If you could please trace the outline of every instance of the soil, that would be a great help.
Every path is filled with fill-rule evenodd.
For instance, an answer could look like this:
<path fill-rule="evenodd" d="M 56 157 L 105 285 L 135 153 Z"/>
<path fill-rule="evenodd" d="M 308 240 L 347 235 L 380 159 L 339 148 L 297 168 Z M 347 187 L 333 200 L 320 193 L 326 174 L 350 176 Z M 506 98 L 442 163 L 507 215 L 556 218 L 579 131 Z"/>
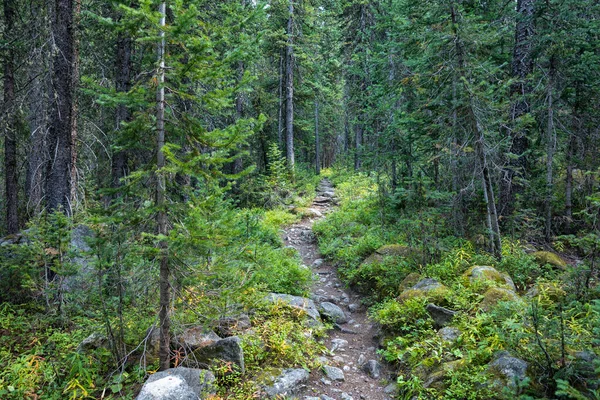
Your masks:
<path fill-rule="evenodd" d="M 313 223 L 323 217 L 304 218 L 304 220 L 286 229 L 284 239 L 286 245 L 296 248 L 300 254 L 305 265 L 309 266 L 318 278 L 312 289 L 312 296 L 317 304 L 322 301 L 332 302 L 340 307 L 347 316 L 348 323 L 336 325 L 334 330 L 330 331 L 325 341 L 326 347 L 332 351 L 322 359 L 323 364 L 341 368 L 346 378 L 342 381 L 331 381 L 320 368 L 311 372 L 309 381 L 299 395 L 299 399 L 316 398 L 325 395 L 336 400 L 356 400 L 360 399 L 375 400 L 392 399 L 392 394 L 386 393 L 385 389 L 389 382 L 390 372 L 377 353 L 377 338 L 378 331 L 375 324 L 369 320 L 366 308 L 361 303 L 361 296 L 344 286 L 338 277 L 335 266 L 321 258 L 312 228 Z M 324 215 L 331 212 L 336 201 L 333 195 L 334 190 L 331 182 L 325 179 L 320 183 L 316 198 L 311 208 Z M 362 365 L 369 360 L 377 360 L 381 370 L 380 377 L 376 379 L 363 371 Z M 347 344 L 340 346 L 339 339 L 346 340 Z"/>

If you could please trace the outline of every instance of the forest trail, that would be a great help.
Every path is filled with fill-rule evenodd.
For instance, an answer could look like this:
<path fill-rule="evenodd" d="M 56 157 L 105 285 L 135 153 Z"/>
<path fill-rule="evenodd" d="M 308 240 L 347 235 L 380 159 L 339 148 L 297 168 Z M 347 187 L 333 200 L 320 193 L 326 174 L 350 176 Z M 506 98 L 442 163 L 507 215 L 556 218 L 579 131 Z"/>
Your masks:
<path fill-rule="evenodd" d="M 333 303 L 342 309 L 347 318 L 347 322 L 338 324 L 328 334 L 325 343 L 330 352 L 322 360 L 324 365 L 339 368 L 326 374 L 324 370 L 319 369 L 311 372 L 309 381 L 298 397 L 304 400 L 356 400 L 360 399 L 377 400 L 391 399 L 391 395 L 387 394 L 383 380 L 389 376 L 386 366 L 380 362 L 377 354 L 376 329 L 368 317 L 366 308 L 360 302 L 361 296 L 344 287 L 337 275 L 336 268 L 321 258 L 312 228 L 313 223 L 321 217 L 307 218 L 285 230 L 285 244 L 294 247 L 300 254 L 304 264 L 310 267 L 318 279 L 312 288 L 312 297 L 318 305 L 324 302 Z M 330 212 L 335 201 L 333 185 L 325 178 L 319 185 L 312 208 L 322 214 Z M 343 380 L 334 380 L 340 369 L 343 373 Z"/>

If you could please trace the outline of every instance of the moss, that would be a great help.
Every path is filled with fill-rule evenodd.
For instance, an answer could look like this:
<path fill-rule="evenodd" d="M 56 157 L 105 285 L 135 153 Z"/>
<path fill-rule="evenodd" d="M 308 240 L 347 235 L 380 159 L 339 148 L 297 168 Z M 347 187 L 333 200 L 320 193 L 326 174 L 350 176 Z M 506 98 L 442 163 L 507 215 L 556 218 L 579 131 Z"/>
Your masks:
<path fill-rule="evenodd" d="M 559 282 L 549 282 L 539 280 L 541 281 L 536 282 L 535 286 L 527 292 L 527 297 L 536 298 L 541 301 L 545 303 L 557 303 L 563 300 L 568 294 L 564 291 Z"/>
<path fill-rule="evenodd" d="M 420 274 L 414 272 L 409 274 L 404 278 L 404 279 L 399 286 L 399 292 L 401 293 L 405 290 L 410 288 L 417 284 L 422 278 Z"/>
<path fill-rule="evenodd" d="M 482 301 L 479 305 L 480 308 L 485 311 L 490 311 L 494 307 L 501 301 L 521 301 L 520 297 L 513 291 L 505 288 L 497 287 L 493 287 L 484 292 L 484 297 Z"/>
<path fill-rule="evenodd" d="M 465 359 L 458 360 L 449 362 L 443 364 L 431 373 L 428 377 L 424 384 L 424 387 L 429 388 L 435 389 L 439 391 L 445 390 L 448 386 L 444 381 L 449 372 L 453 372 L 463 368 L 466 364 Z"/>
<path fill-rule="evenodd" d="M 567 266 L 567 262 L 563 258 L 556 254 L 548 251 L 538 251 L 532 254 L 536 260 L 540 265 L 549 265 L 560 268 L 564 268 Z"/>
<path fill-rule="evenodd" d="M 396 244 L 390 245 L 385 245 L 377 249 L 375 253 L 379 254 L 383 256 L 399 256 L 404 257 L 413 255 L 415 250 L 407 246 Z"/>
<path fill-rule="evenodd" d="M 506 287 L 514 291 L 515 287 L 514 283 L 509 275 L 505 273 L 502 273 L 490 266 L 473 266 L 466 271 L 463 275 L 463 280 L 466 286 L 469 286 L 477 282 L 489 282 L 493 283 L 493 286 L 501 286 Z"/>
<path fill-rule="evenodd" d="M 412 298 L 419 297 L 427 297 L 425 292 L 422 291 L 417 289 L 407 289 L 401 293 L 398 299 L 400 301 L 404 301 Z"/>
<path fill-rule="evenodd" d="M 398 298 L 398 301 L 402 302 L 416 297 L 421 297 L 426 298 L 429 302 L 433 302 L 443 306 L 448 304 L 448 300 L 447 300 L 450 296 L 450 290 L 445 286 L 441 285 L 441 286 L 426 291 L 418 289 L 408 289 L 403 291 Z"/>

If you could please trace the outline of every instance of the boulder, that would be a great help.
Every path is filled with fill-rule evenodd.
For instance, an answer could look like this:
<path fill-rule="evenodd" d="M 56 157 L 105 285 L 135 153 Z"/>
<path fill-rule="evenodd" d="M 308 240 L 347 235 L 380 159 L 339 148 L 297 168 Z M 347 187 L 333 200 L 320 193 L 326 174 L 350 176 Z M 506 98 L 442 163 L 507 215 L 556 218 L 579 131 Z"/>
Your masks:
<path fill-rule="evenodd" d="M 501 287 L 492 287 L 487 290 L 483 295 L 483 299 L 479 305 L 480 309 L 487 312 L 494 308 L 499 302 L 506 301 L 521 301 L 520 297 L 513 291 L 509 289 Z"/>
<path fill-rule="evenodd" d="M 455 342 L 460 336 L 462 332 L 457 328 L 453 327 L 442 327 L 437 333 L 440 338 L 445 342 Z"/>
<path fill-rule="evenodd" d="M 372 254 L 364 260 L 363 264 L 366 264 L 378 262 L 382 262 L 385 257 L 402 257 L 414 259 L 419 260 L 423 258 L 423 254 L 418 250 L 411 247 L 397 244 L 390 245 L 385 245 L 379 248 Z"/>
<path fill-rule="evenodd" d="M 335 323 L 342 324 L 347 322 L 348 320 L 345 314 L 342 309 L 338 306 L 330 302 L 322 302 L 319 306 L 319 311 L 322 317 Z"/>
<path fill-rule="evenodd" d="M 82 341 L 77 347 L 77 351 L 81 353 L 86 353 L 93 350 L 104 347 L 108 346 L 109 342 L 108 338 L 104 335 L 99 333 L 93 333 Z"/>
<path fill-rule="evenodd" d="M 212 331 L 208 331 L 202 326 L 198 326 L 196 327 L 188 328 L 181 334 L 174 337 L 175 341 L 178 346 L 182 347 L 186 350 L 194 350 L 199 348 L 208 346 L 212 345 L 222 339 L 217 334 Z"/>
<path fill-rule="evenodd" d="M 420 274 L 414 272 L 408 274 L 399 285 L 399 290 L 400 294 L 401 292 L 410 288 L 416 285 L 417 285 L 418 282 L 422 280 L 422 278 Z"/>
<path fill-rule="evenodd" d="M 242 314 L 235 317 L 224 317 L 212 323 L 212 326 L 216 333 L 222 337 L 227 337 L 236 335 L 237 332 L 243 331 L 251 328 L 251 322 L 248 315 Z"/>
<path fill-rule="evenodd" d="M 280 302 L 288 305 L 294 308 L 299 309 L 305 312 L 308 316 L 317 321 L 319 321 L 319 312 L 313 300 L 303 297 L 286 294 L 270 293 L 266 298 L 266 300 L 272 303 L 276 303 Z"/>
<path fill-rule="evenodd" d="M 502 387 L 504 386 L 515 387 L 517 382 L 524 380 L 526 376 L 528 364 L 524 360 L 511 356 L 507 351 L 501 351 L 495 354 L 493 361 L 486 367 L 488 372 L 496 377 L 492 383 L 492 387 Z"/>
<path fill-rule="evenodd" d="M 427 278 L 421 280 L 411 287 L 411 290 L 416 290 L 424 292 L 429 292 L 443 287 L 443 285 L 436 280 L 432 278 Z"/>
<path fill-rule="evenodd" d="M 447 325 L 453 318 L 457 313 L 456 311 L 453 311 L 443 307 L 438 306 L 431 303 L 426 306 L 426 309 L 432 318 L 434 322 L 434 327 L 437 329 L 441 328 Z"/>
<path fill-rule="evenodd" d="M 443 302 L 449 289 L 436 280 L 432 278 L 426 278 L 420 280 L 415 284 L 411 287 L 405 290 L 400 294 L 399 299 L 401 301 L 406 300 L 410 298 L 421 296 L 427 297 L 432 301 L 439 302 Z"/>
<path fill-rule="evenodd" d="M 566 261 L 562 257 L 555 253 L 547 251 L 537 251 L 531 254 L 541 266 L 546 265 L 550 265 L 556 267 L 560 269 L 564 269 L 568 265 Z"/>
<path fill-rule="evenodd" d="M 299 392 L 304 385 L 304 383 L 308 381 L 309 377 L 309 373 L 303 369 L 284 369 L 280 375 L 276 377 L 271 385 L 264 387 L 264 391 L 269 398 L 280 398 Z"/>
<path fill-rule="evenodd" d="M 345 379 L 344 372 L 339 368 L 327 365 L 325 365 L 324 367 L 323 365 L 323 370 L 327 378 L 333 381 L 344 381 Z"/>
<path fill-rule="evenodd" d="M 374 379 L 379 379 L 381 375 L 381 367 L 380 363 L 376 360 L 369 360 L 361 366 L 362 371 L 366 373 L 369 376 Z"/>
<path fill-rule="evenodd" d="M 215 360 L 220 361 L 229 362 L 237 366 L 242 374 L 245 372 L 244 355 L 240 338 L 236 336 L 232 336 L 227 338 L 219 340 L 203 347 L 197 348 L 192 354 L 188 356 L 184 362 L 184 365 L 191 366 L 208 367 Z"/>
<path fill-rule="evenodd" d="M 136 399 L 141 400 L 192 400 L 205 399 L 212 394 L 214 394 L 216 388 L 214 384 L 215 378 L 211 372 L 206 370 L 178 367 L 155 373 L 149 377 Z"/>
<path fill-rule="evenodd" d="M 517 291 L 514 282 L 508 274 L 500 272 L 493 267 L 489 266 L 473 266 L 464 273 L 463 276 L 465 283 L 470 284 L 477 282 L 483 282 L 487 281 L 493 283 L 497 286 L 503 286 L 513 291 Z"/>
<path fill-rule="evenodd" d="M 567 295 L 566 291 L 561 287 L 560 283 L 555 282 L 551 282 L 538 280 L 534 286 L 527 292 L 525 296 L 531 298 L 536 298 L 543 302 L 556 303 L 562 301 Z"/>

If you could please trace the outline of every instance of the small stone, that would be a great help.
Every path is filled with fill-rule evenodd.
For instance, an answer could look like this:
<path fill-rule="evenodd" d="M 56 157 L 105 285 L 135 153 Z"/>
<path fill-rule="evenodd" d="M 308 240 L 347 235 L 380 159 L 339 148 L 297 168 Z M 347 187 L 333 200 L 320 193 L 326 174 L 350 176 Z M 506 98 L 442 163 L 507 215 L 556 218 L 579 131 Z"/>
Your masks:
<path fill-rule="evenodd" d="M 313 262 L 313 266 L 316 267 L 320 267 L 324 262 L 324 260 L 322 259 L 317 259 Z"/>
<path fill-rule="evenodd" d="M 348 341 L 344 339 L 335 338 L 337 339 L 331 339 L 332 346 L 331 351 L 334 352 L 338 349 L 342 349 L 346 346 L 348 345 Z"/>
<path fill-rule="evenodd" d="M 332 383 L 333 382 L 325 378 L 321 378 L 321 382 L 325 385 L 331 385 Z"/>
<path fill-rule="evenodd" d="M 343 371 L 347 372 L 351 370 L 351 368 L 347 365 L 346 365 L 342 367 Z"/>
<path fill-rule="evenodd" d="M 285 396 L 293 393 L 299 390 L 309 378 L 309 373 L 300 367 L 299 369 L 289 369 L 283 370 L 282 374 L 277 377 L 273 385 L 265 388 L 265 391 L 268 396 L 272 398 L 277 398 L 280 396 Z"/>
<path fill-rule="evenodd" d="M 362 370 L 366 373 L 371 377 L 375 379 L 379 379 L 381 374 L 381 367 L 379 363 L 375 360 L 369 360 L 362 366 Z"/>
<path fill-rule="evenodd" d="M 366 358 L 364 354 L 360 354 L 360 355 L 357 362 L 358 364 L 358 365 L 362 366 L 366 362 Z"/>
<path fill-rule="evenodd" d="M 397 393 L 398 389 L 397 383 L 391 383 L 384 388 L 384 393 L 388 394 L 393 395 Z"/>
<path fill-rule="evenodd" d="M 360 307 L 358 304 L 353 303 L 348 305 L 348 310 L 353 313 L 358 311 Z"/>
<path fill-rule="evenodd" d="M 344 392 L 344 393 L 341 394 L 341 399 L 344 400 L 354 400 L 352 396 Z"/>
<path fill-rule="evenodd" d="M 328 378 L 334 381 L 344 381 L 345 379 L 344 372 L 339 368 L 325 365 L 323 369 L 325 373 Z"/>
<path fill-rule="evenodd" d="M 445 327 L 441 329 L 440 329 L 437 334 L 443 341 L 450 342 L 455 342 L 459 337 L 461 333 L 462 332 L 458 329 L 454 327 Z"/>
<path fill-rule="evenodd" d="M 336 400 L 334 399 L 333 398 L 326 395 L 321 395 L 320 398 L 322 400 Z"/>

